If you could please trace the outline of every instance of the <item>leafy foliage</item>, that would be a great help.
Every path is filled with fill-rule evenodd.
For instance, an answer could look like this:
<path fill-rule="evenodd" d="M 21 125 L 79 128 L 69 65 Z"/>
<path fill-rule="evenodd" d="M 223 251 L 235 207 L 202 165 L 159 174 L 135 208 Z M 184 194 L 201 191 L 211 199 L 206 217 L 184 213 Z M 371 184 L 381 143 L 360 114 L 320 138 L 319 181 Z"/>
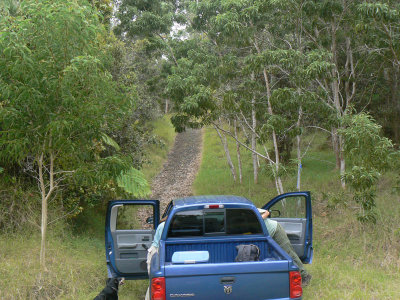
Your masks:
<path fill-rule="evenodd" d="M 389 137 L 397 144 L 399 144 L 400 138 L 400 125 L 399 118 L 400 114 L 399 97 L 399 93 L 400 43 L 399 45 L 400 31 L 399 21 L 400 19 L 400 10 L 399 1 L 375 1 L 369 2 L 365 1 L 358 4 L 356 12 L 359 17 L 359 21 L 355 25 L 355 29 L 359 37 L 360 48 L 364 58 L 362 62 L 365 72 L 362 77 L 363 81 L 361 85 L 365 89 L 368 96 L 364 99 L 363 103 L 374 117 L 383 127 L 384 134 Z"/>
<path fill-rule="evenodd" d="M 39 180 L 39 164 L 41 156 L 44 167 L 43 181 L 52 182 L 62 191 L 63 200 L 66 209 L 87 204 L 95 204 L 106 197 L 114 197 L 125 190 L 118 188 L 116 180 L 122 173 L 131 169 L 134 163 L 139 168 L 142 161 L 139 155 L 135 162 L 134 154 L 140 153 L 143 142 L 132 144 L 128 147 L 138 147 L 137 151 L 127 150 L 127 141 L 118 137 L 126 128 L 135 127 L 138 133 L 146 131 L 135 122 L 130 126 L 122 127 L 127 124 L 138 102 L 132 82 L 113 81 L 113 47 L 108 45 L 113 40 L 104 28 L 95 7 L 84 1 L 56 0 L 58 1 L 22 1 L 19 15 L 0 18 L 0 57 L 0 160 L 6 174 L 17 166 Z M 144 179 L 136 178 L 142 185 Z M 141 138 L 146 140 L 144 133 Z M 136 191 L 141 195 L 142 191 Z"/>
<path fill-rule="evenodd" d="M 345 151 L 353 163 L 353 167 L 345 173 L 345 178 L 354 191 L 354 200 L 361 205 L 361 210 L 357 218 L 363 222 L 376 222 L 376 217 L 373 209 L 375 208 L 376 186 L 377 182 L 381 175 L 381 172 L 391 167 L 396 154 L 394 151 L 392 142 L 388 139 L 381 136 L 381 126 L 375 123 L 371 116 L 363 113 L 352 116 L 349 116 L 344 119 L 345 129 L 341 130 L 346 141 L 345 146 Z"/>
<path fill-rule="evenodd" d="M 0 15 L 7 15 L 14 16 L 18 14 L 19 6 L 19 2 L 21 1 L 15 0 L 3 0 L 1 4 L 0 2 Z"/>
<path fill-rule="evenodd" d="M 136 197 L 145 197 L 149 195 L 151 191 L 149 186 L 142 173 L 138 170 L 132 168 L 124 172 L 117 178 L 118 186 L 124 189 L 125 192 L 132 195 Z"/>

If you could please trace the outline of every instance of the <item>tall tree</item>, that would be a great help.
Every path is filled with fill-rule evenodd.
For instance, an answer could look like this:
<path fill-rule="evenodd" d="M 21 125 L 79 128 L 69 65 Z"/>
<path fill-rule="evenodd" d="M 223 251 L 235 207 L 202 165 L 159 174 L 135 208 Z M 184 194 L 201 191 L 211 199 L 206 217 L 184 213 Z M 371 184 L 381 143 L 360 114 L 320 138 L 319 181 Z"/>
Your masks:
<path fill-rule="evenodd" d="M 122 174 L 120 186 L 124 184 L 124 175 L 133 177 L 130 170 L 132 159 L 128 156 L 118 155 L 98 157 L 97 146 L 102 143 L 117 147 L 107 133 L 114 120 L 121 119 L 129 108 L 129 99 L 125 100 L 117 90 L 106 67 L 108 60 L 105 39 L 106 33 L 96 13 L 86 1 L 76 1 L 58 0 L 56 1 L 25 1 L 21 3 L 21 16 L 13 18 L 7 17 L 0 20 L 0 95 L 0 161 L 4 163 L 15 162 L 30 170 L 37 182 L 42 205 L 41 232 L 42 237 L 40 259 L 41 267 L 45 269 L 45 250 L 48 219 L 48 204 L 67 179 L 82 172 L 95 178 L 116 178 Z"/>
<path fill-rule="evenodd" d="M 170 70 L 171 64 L 177 65 L 177 55 L 175 52 L 175 35 L 179 35 L 179 31 L 172 28 L 178 27 L 185 22 L 184 13 L 182 10 L 180 1 L 167 0 L 145 1 L 134 1 L 122 0 L 116 2 L 117 6 L 117 24 L 114 29 L 115 34 L 134 48 L 132 54 L 138 68 L 136 74 L 141 80 L 138 81 L 139 93 L 144 97 L 151 101 L 157 100 L 164 105 L 164 111 L 169 112 L 169 100 L 164 93 L 165 82 Z"/>
<path fill-rule="evenodd" d="M 346 167 L 345 163 L 344 142 L 343 137 L 337 132 L 340 127 L 340 123 L 339 119 L 347 114 L 349 107 L 353 104 L 356 93 L 356 68 L 357 62 L 353 51 L 355 43 L 353 30 L 356 19 L 356 1 L 352 0 L 326 0 L 324 1 L 305 1 L 304 10 L 305 14 L 311 21 L 310 26 L 304 27 L 307 38 L 313 42 L 313 46 L 330 52 L 332 65 L 331 76 L 328 80 L 318 82 L 319 86 L 326 92 L 327 98 L 327 105 L 334 109 L 336 114 L 336 126 L 331 126 L 332 143 L 336 158 L 336 167 L 340 170 L 342 187 L 345 188 L 345 179 L 344 175 Z"/>
<path fill-rule="evenodd" d="M 214 121 L 217 114 L 228 120 L 238 119 L 249 132 L 250 148 L 242 142 L 240 143 L 253 153 L 254 180 L 257 181 L 258 158 L 261 157 L 267 161 L 275 180 L 278 193 L 283 193 L 282 174 L 282 145 L 289 144 L 295 134 L 301 132 L 299 117 L 307 111 L 306 116 L 313 115 L 308 110 L 318 99 L 317 89 L 312 84 L 313 80 L 324 78 L 331 68 L 326 51 L 315 50 L 302 53 L 301 27 L 298 34 L 290 35 L 290 30 L 293 25 L 287 27 L 270 25 L 265 20 L 277 20 L 273 24 L 278 23 L 278 16 L 288 15 L 288 19 L 295 18 L 297 10 L 285 11 L 281 3 L 275 8 L 263 1 L 203 1 L 192 5 L 195 15 L 192 21 L 193 28 L 203 33 L 203 44 L 208 46 L 201 48 L 201 55 L 197 52 L 189 57 L 190 64 L 186 61 L 186 71 L 177 73 L 186 75 L 169 78 L 181 88 L 185 77 L 200 80 L 191 82 L 190 89 L 185 89 L 185 93 L 175 94 L 174 98 L 177 102 L 177 114 L 174 120 L 189 124 L 197 121 L 214 123 L 217 128 L 224 132 Z M 196 91 L 193 87 L 194 84 L 209 86 L 209 96 L 198 98 L 192 97 Z M 265 155 L 257 151 L 257 144 L 264 147 Z M 231 132 L 227 133 L 238 141 L 238 136 Z M 272 150 L 266 147 L 272 141 Z M 214 107 L 215 111 L 210 111 L 209 107 Z M 284 39 L 278 38 L 283 35 Z"/>
<path fill-rule="evenodd" d="M 360 210 L 357 215 L 358 220 L 362 222 L 376 222 L 376 214 L 374 209 L 376 206 L 375 200 L 376 196 L 376 185 L 380 177 L 382 172 L 390 168 L 397 157 L 399 153 L 394 152 L 392 142 L 387 138 L 381 136 L 381 126 L 377 124 L 369 115 L 363 113 L 352 116 L 347 116 L 342 120 L 347 126 L 339 132 L 346 138 L 345 149 L 346 153 L 352 160 L 353 165 L 351 169 L 346 172 L 345 176 L 351 187 L 354 191 L 354 199 L 360 206 Z"/>
<path fill-rule="evenodd" d="M 360 47 L 365 55 L 364 67 L 365 69 L 365 78 L 363 84 L 365 87 L 368 102 L 364 101 L 360 104 L 366 106 L 370 109 L 375 118 L 381 122 L 385 130 L 385 133 L 392 138 L 396 144 L 400 144 L 400 89 L 399 85 L 400 73 L 400 47 L 399 43 L 400 33 L 400 28 L 399 24 L 400 16 L 400 4 L 396 1 L 380 1 L 366 2 L 366 1 L 357 5 L 357 11 L 360 17 L 360 19 L 356 26 L 357 33 L 360 34 Z"/>

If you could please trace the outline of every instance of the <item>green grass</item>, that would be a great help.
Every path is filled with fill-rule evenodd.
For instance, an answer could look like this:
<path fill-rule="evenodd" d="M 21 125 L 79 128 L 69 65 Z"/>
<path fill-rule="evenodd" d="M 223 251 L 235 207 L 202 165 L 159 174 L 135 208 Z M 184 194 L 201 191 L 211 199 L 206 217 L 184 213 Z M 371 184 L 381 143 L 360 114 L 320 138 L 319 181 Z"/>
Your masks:
<path fill-rule="evenodd" d="M 50 235 L 47 250 L 47 271 L 40 276 L 39 260 L 40 244 L 40 234 L 34 234 L 26 235 L 20 234 L 12 236 L 0 235 L 0 242 L 2 246 L 0 256 L 1 269 L 0 276 L 0 299 L 88 299 L 88 291 L 96 291 L 102 288 L 104 276 L 92 276 L 106 273 L 105 263 L 101 260 L 104 256 L 104 241 L 83 236 L 60 236 Z"/>
<path fill-rule="evenodd" d="M 326 136 L 317 135 L 303 160 L 302 181 L 302 190 L 310 190 L 313 198 L 314 254 L 313 264 L 306 266 L 313 276 L 311 284 L 304 289 L 304 299 L 400 299 L 400 290 L 398 286 L 400 279 L 400 196 L 391 193 L 394 174 L 387 174 L 381 181 L 379 188 L 377 202 L 379 216 L 376 226 L 363 226 L 354 218 L 357 208 L 348 191 L 341 192 L 338 172 L 334 168 L 334 157 L 326 142 Z M 258 185 L 253 183 L 251 157 L 249 152 L 242 149 L 243 168 L 243 184 L 234 183 L 230 173 L 223 150 L 216 133 L 211 128 L 205 131 L 203 161 L 194 185 L 196 194 L 233 194 L 247 197 L 259 206 L 267 202 L 277 194 L 274 183 L 264 175 L 260 174 Z M 285 192 L 295 190 L 296 179 L 293 173 L 284 179 Z M 235 147 L 231 141 L 230 146 L 232 158 L 237 165 Z"/>
<path fill-rule="evenodd" d="M 83 235 L 65 236 L 50 236 L 47 248 L 47 271 L 40 276 L 39 260 L 40 246 L 40 234 L 26 235 L 20 235 L 12 237 L 1 235 L 0 240 L 2 247 L 0 254 L 1 271 L 0 276 L 0 299 L 63 299 L 67 300 L 74 299 L 92 299 L 104 288 L 107 272 L 105 264 L 104 245 L 104 240 Z M 146 280 L 128 282 L 121 288 L 120 299 L 143 299 L 147 286 Z"/>
<path fill-rule="evenodd" d="M 63 299 L 67 300 L 74 299 L 92 299 L 104 288 L 107 275 L 104 249 L 104 226 L 105 218 L 103 208 L 85 209 L 72 230 L 61 221 L 54 226 L 50 226 L 48 231 L 46 259 L 47 271 L 40 276 L 39 258 L 40 248 L 40 232 L 34 228 L 28 228 L 23 232 L 9 234 L 0 232 L 0 299 Z M 173 144 L 176 135 L 167 115 L 166 117 L 153 122 L 154 129 L 153 134 L 163 141 L 163 145 L 150 145 L 147 150 L 149 163 L 144 166 L 143 172 L 149 181 L 160 171 L 169 151 Z M 128 281 L 120 290 L 119 299 L 124 300 L 143 299 L 148 285 L 148 280 Z"/>
<path fill-rule="evenodd" d="M 163 116 L 164 117 L 153 122 L 154 129 L 153 134 L 157 136 L 161 141 L 163 145 L 152 145 L 148 146 L 146 150 L 148 162 L 144 165 L 142 170 L 147 180 L 151 181 L 161 170 L 163 164 L 167 157 L 168 150 L 172 148 L 175 139 L 176 133 L 170 120 L 170 115 Z"/>

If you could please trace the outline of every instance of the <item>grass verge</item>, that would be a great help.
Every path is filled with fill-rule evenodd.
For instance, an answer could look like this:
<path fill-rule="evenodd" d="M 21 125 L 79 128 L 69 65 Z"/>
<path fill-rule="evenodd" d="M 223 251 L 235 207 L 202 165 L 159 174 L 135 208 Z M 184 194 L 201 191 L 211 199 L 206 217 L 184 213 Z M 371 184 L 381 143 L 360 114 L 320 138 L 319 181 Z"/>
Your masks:
<path fill-rule="evenodd" d="M 161 171 L 163 164 L 167 157 L 169 151 L 172 147 L 174 143 L 175 139 L 176 133 L 172 124 L 170 121 L 170 115 L 165 115 L 164 117 L 153 122 L 152 124 L 154 128 L 153 133 L 157 138 L 161 142 L 154 145 L 149 145 L 146 150 L 147 154 L 147 163 L 144 164 L 142 170 L 146 178 L 149 182 Z"/>

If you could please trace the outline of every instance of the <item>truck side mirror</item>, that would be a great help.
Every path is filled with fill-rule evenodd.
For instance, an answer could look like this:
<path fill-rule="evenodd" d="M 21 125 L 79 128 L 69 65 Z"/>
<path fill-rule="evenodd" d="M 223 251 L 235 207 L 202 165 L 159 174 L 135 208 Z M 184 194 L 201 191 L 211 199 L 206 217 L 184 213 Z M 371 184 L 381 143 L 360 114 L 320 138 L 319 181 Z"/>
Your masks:
<path fill-rule="evenodd" d="M 270 213 L 269 217 L 272 218 L 280 217 L 281 215 L 281 214 L 280 210 L 274 209 L 273 210 L 269 210 L 270 212 Z"/>
<path fill-rule="evenodd" d="M 146 223 L 149 224 L 153 224 L 154 222 L 154 221 L 153 217 L 149 217 L 146 219 Z"/>

